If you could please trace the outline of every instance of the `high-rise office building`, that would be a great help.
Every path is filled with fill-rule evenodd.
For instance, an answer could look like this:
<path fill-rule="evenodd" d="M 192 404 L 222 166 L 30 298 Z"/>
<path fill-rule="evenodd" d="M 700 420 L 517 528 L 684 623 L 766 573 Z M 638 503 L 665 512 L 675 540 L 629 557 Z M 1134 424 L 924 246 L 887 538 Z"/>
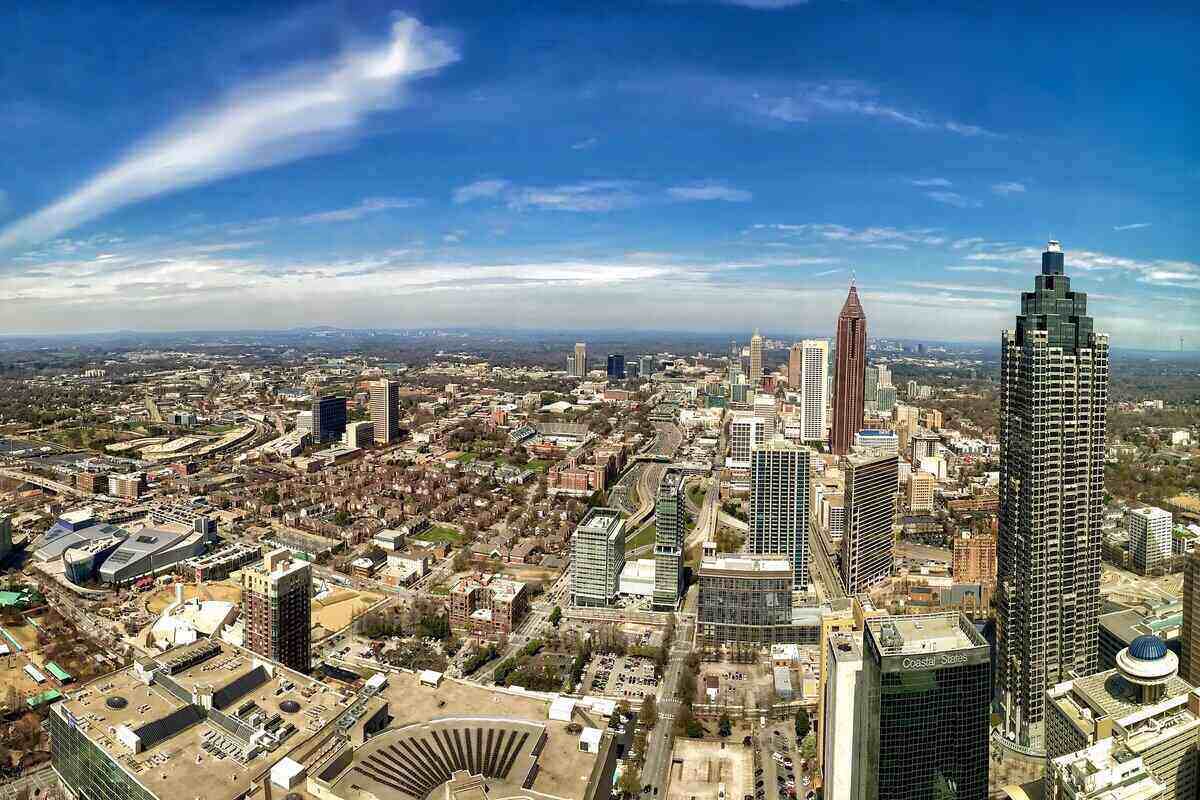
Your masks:
<path fill-rule="evenodd" d="M 719 554 L 713 557 L 702 558 L 698 571 L 699 595 L 697 621 L 697 638 L 702 642 L 715 645 L 737 642 L 761 645 L 799 641 L 802 634 L 809 633 L 814 644 L 820 627 L 805 627 L 797 624 L 792 606 L 792 567 L 790 558 L 781 555 L 763 556 L 740 554 Z"/>
<path fill-rule="evenodd" d="M 1021 745 L 1041 749 L 1044 735 L 1046 689 L 1073 676 L 1092 674 L 1097 668 L 1099 585 L 1104 500 L 1105 436 L 1109 360 L 1107 335 L 1094 332 L 1084 293 L 1072 291 L 1058 241 L 1048 243 L 1033 292 L 1023 292 L 1015 329 L 1003 332 L 999 415 L 1000 469 L 997 605 L 997 681 L 1004 712 L 1004 730 Z"/>
<path fill-rule="evenodd" d="M 571 376 L 579 376 L 576 367 L 576 358 L 573 353 L 567 355 L 567 374 Z"/>
<path fill-rule="evenodd" d="M 655 515 L 656 527 L 654 549 L 655 559 L 655 580 L 653 598 L 653 609 L 657 611 L 677 611 L 682 594 L 682 556 L 686 532 L 687 517 L 682 472 L 670 469 L 664 473 L 658 488 L 655 505 Z"/>
<path fill-rule="evenodd" d="M 874 365 L 877 372 L 879 387 L 892 386 L 891 372 L 890 368 L 884 363 Z"/>
<path fill-rule="evenodd" d="M 654 360 L 653 356 L 647 355 L 642 355 L 640 361 L 640 373 L 642 378 L 651 379 L 654 369 Z"/>
<path fill-rule="evenodd" d="M 811 505 L 810 450 L 777 436 L 751 451 L 749 532 L 748 537 L 749 551 L 756 554 L 776 554 L 788 556 L 792 564 L 793 588 L 800 591 L 807 590 L 809 581 L 809 524 Z"/>
<path fill-rule="evenodd" d="M 850 451 L 854 434 L 863 428 L 867 321 L 854 284 L 851 284 L 847 298 L 839 315 L 837 323 L 832 427 L 830 441 L 833 454 L 844 455 Z"/>
<path fill-rule="evenodd" d="M 311 616 L 312 568 L 309 562 L 291 557 L 289 550 L 281 549 L 267 554 L 260 565 L 244 567 L 242 571 L 243 612 L 245 629 L 245 647 L 295 670 L 307 673 L 311 665 Z"/>
<path fill-rule="evenodd" d="M 872 365 L 866 367 L 864 371 L 864 403 L 876 403 L 878 400 L 878 394 L 880 383 L 879 369 L 876 366 Z"/>
<path fill-rule="evenodd" d="M 607 363 L 606 368 L 607 378 L 611 381 L 621 380 L 625 379 L 625 359 L 623 354 L 609 354 L 607 357 Z"/>
<path fill-rule="evenodd" d="M 312 436 L 318 442 L 339 441 L 344 436 L 347 420 L 346 398 L 338 396 L 322 396 L 313 400 L 311 408 L 312 418 Z"/>
<path fill-rule="evenodd" d="M 868 618 L 865 622 L 861 684 L 864 697 L 853 765 L 861 799 L 930 800 L 938 797 L 959 800 L 986 800 L 988 792 L 991 684 L 990 648 L 969 619 L 958 613 Z"/>
<path fill-rule="evenodd" d="M 637 379 L 640 375 L 640 363 L 636 358 L 628 360 L 625 365 L 625 374 L 628 379 Z"/>
<path fill-rule="evenodd" d="M 862 796 L 859 779 L 863 773 L 854 764 L 856 735 L 867 725 L 862 715 L 866 700 L 863 685 L 862 631 L 839 631 L 830 635 L 825 644 L 825 662 L 828 674 L 824 676 L 824 694 L 822 698 L 821 754 L 823 797 L 827 800 L 857 800 Z"/>
<path fill-rule="evenodd" d="M 756 387 L 760 384 L 763 376 L 763 338 L 756 329 L 750 340 L 749 379 L 751 386 Z"/>
<path fill-rule="evenodd" d="M 908 481 L 908 507 L 910 514 L 932 514 L 934 507 L 934 503 L 937 480 L 929 473 L 919 471 L 910 475 Z"/>
<path fill-rule="evenodd" d="M 841 544 L 840 571 L 843 584 L 847 593 L 852 595 L 862 593 L 890 576 L 893 563 L 894 539 L 893 522 L 898 481 L 898 457 L 894 455 L 854 454 L 845 458 L 845 531 Z"/>
<path fill-rule="evenodd" d="M 587 348 L 585 343 L 581 342 L 576 342 L 574 349 L 574 356 L 575 360 L 574 364 L 575 370 L 574 374 L 581 378 L 586 377 L 587 371 Z"/>
<path fill-rule="evenodd" d="M 0 563 L 11 553 L 12 547 L 11 516 L 0 512 Z"/>
<path fill-rule="evenodd" d="M 576 606 L 606 606 L 614 603 L 619 592 L 619 578 L 625 563 L 625 521 L 617 509 L 599 507 L 589 510 L 574 531 L 571 541 L 572 604 Z"/>
<path fill-rule="evenodd" d="M 1171 512 L 1155 507 L 1147 507 L 1132 510 L 1128 513 L 1127 526 L 1129 538 L 1129 550 L 1135 568 L 1143 573 L 1162 568 L 1165 561 L 1172 555 L 1172 538 L 1173 518 Z"/>
<path fill-rule="evenodd" d="M 746 469 L 750 467 L 752 449 L 763 443 L 768 425 L 768 421 L 758 416 L 747 413 L 735 413 L 730 420 L 730 431 L 729 435 L 730 449 L 730 455 L 727 460 L 727 465 L 735 468 Z"/>
<path fill-rule="evenodd" d="M 813 340 L 801 341 L 803 366 L 800 386 L 801 440 L 807 442 L 821 442 L 826 439 L 827 401 L 829 342 L 823 339 Z"/>
<path fill-rule="evenodd" d="M 400 434 L 399 421 L 399 383 L 385 379 L 370 383 L 369 407 L 375 443 L 388 444 L 399 439 Z"/>
<path fill-rule="evenodd" d="M 1200 683 L 1200 548 L 1196 548 L 1187 558 L 1184 569 L 1183 596 L 1183 612 L 1182 629 L 1180 633 L 1180 672 L 1183 679 L 1194 685 Z"/>
<path fill-rule="evenodd" d="M 897 396 L 895 387 L 890 385 L 882 385 L 878 387 L 877 411 L 881 414 L 885 414 L 890 413 L 891 409 L 895 406 Z"/>
<path fill-rule="evenodd" d="M 792 345 L 789 350 L 788 367 L 788 382 L 789 386 L 792 391 L 800 391 L 801 384 L 803 373 L 803 345 L 798 342 Z"/>

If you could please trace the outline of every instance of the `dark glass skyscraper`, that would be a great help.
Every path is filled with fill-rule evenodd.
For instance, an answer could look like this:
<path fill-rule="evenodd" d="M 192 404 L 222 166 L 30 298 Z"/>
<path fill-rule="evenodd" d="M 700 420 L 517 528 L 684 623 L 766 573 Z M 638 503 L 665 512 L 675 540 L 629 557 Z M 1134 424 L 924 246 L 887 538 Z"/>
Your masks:
<path fill-rule="evenodd" d="M 862 713 L 855 718 L 865 720 L 858 736 L 854 764 L 865 800 L 985 800 L 988 796 L 988 749 L 991 691 L 989 646 L 966 617 L 957 613 L 872 618 L 866 621 L 863 642 Z"/>
<path fill-rule="evenodd" d="M 997 682 L 1005 712 L 1005 730 L 1021 745 L 1043 749 L 1046 689 L 1072 677 L 1091 674 L 1097 670 L 1099 587 L 1103 508 L 1106 411 L 1109 370 L 1107 335 L 1094 332 L 1084 293 L 1073 291 L 1064 271 L 1064 256 L 1058 242 L 1049 242 L 1033 292 L 1023 292 L 1015 329 L 1002 334 L 999 436 L 1001 448 L 997 588 Z"/>
<path fill-rule="evenodd" d="M 684 500 L 683 473 L 673 470 L 666 470 L 658 487 L 655 505 L 656 530 L 654 551 L 655 565 L 655 583 L 653 597 L 653 610 L 674 612 L 678 607 L 682 594 L 682 554 L 686 533 L 687 517 Z"/>
<path fill-rule="evenodd" d="M 848 295 L 837 320 L 832 427 L 830 441 L 832 454 L 844 455 L 849 452 L 855 434 L 863 428 L 864 406 L 864 390 L 866 359 L 866 318 L 858 297 L 855 285 L 851 284 Z"/>
<path fill-rule="evenodd" d="M 623 354 L 609 354 L 607 357 L 607 376 L 609 380 L 623 380 L 625 377 L 625 359 Z"/>
<path fill-rule="evenodd" d="M 337 441 L 345 433 L 347 422 L 346 398 L 338 396 L 325 396 L 312 400 L 312 426 L 313 438 L 319 442 Z"/>

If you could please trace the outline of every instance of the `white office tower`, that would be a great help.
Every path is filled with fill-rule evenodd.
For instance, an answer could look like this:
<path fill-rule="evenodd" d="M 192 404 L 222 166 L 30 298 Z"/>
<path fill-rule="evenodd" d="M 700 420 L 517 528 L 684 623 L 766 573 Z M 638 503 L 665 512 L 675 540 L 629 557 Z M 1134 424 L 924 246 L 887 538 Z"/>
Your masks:
<path fill-rule="evenodd" d="M 749 381 L 753 387 L 757 387 L 761 382 L 763 375 L 763 338 L 756 329 L 750 341 L 750 368 Z"/>
<path fill-rule="evenodd" d="M 749 535 L 748 539 L 749 551 L 756 554 L 788 556 L 792 566 L 793 590 L 807 591 L 810 564 L 809 529 L 811 502 L 810 460 L 811 449 L 791 443 L 777 436 L 751 451 Z"/>
<path fill-rule="evenodd" d="M 1162 568 L 1172 552 L 1172 535 L 1173 519 L 1170 512 L 1154 507 L 1146 507 L 1132 510 L 1128 514 L 1129 550 L 1135 567 L 1143 573 Z"/>
<path fill-rule="evenodd" d="M 782 432 L 778 416 L 778 408 L 775 398 L 769 395 L 756 395 L 752 407 L 754 415 L 763 419 L 766 425 L 762 437 L 764 441 L 771 439 L 778 433 Z"/>
<path fill-rule="evenodd" d="M 805 340 L 801 342 L 803 367 L 801 376 L 800 395 L 802 442 L 824 441 L 826 434 L 827 378 L 829 351 L 829 344 L 827 340 Z"/>
<path fill-rule="evenodd" d="M 1035 277 L 1035 291 L 1022 293 L 1016 328 L 1002 334 L 999 423 L 1000 465 L 996 648 L 996 677 L 1004 713 L 1004 732 L 1020 745 L 1038 750 L 1043 748 L 1047 688 L 1072 677 L 1094 673 L 1097 667 L 1100 563 L 1103 537 L 1105 431 L 1109 372 L 1109 338 L 1094 331 L 1084 292 L 1074 292 L 1064 270 L 1064 254 L 1056 241 L 1043 253 L 1041 273 Z"/>
<path fill-rule="evenodd" d="M 764 442 L 767 423 L 760 417 L 747 413 L 735 413 L 730 422 L 730 454 L 725 465 L 733 468 L 744 469 L 749 469 L 752 449 Z"/>
<path fill-rule="evenodd" d="M 587 348 L 586 343 L 580 342 L 576 342 L 574 349 L 574 372 L 575 376 L 582 378 L 586 377 L 587 371 Z"/>
<path fill-rule="evenodd" d="M 861 771 L 854 762 L 856 735 L 866 727 L 862 718 L 864 705 L 862 631 L 836 631 L 830 633 L 826 641 L 825 665 L 828 673 L 825 678 L 823 705 L 824 712 L 823 749 L 820 753 L 825 800 L 858 800 L 861 791 L 859 778 Z"/>
<path fill-rule="evenodd" d="M 620 575 L 625 565 L 625 521 L 620 512 L 611 508 L 597 507 L 588 511 L 576 528 L 571 538 L 572 604 L 579 607 L 612 605 L 619 594 Z"/>

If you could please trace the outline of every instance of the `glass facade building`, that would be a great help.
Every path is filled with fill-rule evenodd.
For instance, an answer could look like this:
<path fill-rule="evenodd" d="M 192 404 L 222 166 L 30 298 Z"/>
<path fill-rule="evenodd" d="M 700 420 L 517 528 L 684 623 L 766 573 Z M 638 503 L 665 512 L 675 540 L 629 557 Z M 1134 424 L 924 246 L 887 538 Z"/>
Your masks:
<path fill-rule="evenodd" d="M 141 785 L 114 760 L 90 741 L 65 714 L 60 705 L 51 706 L 49 717 L 52 765 L 63 783 L 70 788 L 78 800 L 159 800 L 157 796 Z"/>
<path fill-rule="evenodd" d="M 859 772 L 860 800 L 984 800 L 988 797 L 990 705 L 990 647 L 964 615 L 949 613 L 868 619 L 865 626 L 863 668 L 863 729 L 859 736 L 855 762 Z"/>

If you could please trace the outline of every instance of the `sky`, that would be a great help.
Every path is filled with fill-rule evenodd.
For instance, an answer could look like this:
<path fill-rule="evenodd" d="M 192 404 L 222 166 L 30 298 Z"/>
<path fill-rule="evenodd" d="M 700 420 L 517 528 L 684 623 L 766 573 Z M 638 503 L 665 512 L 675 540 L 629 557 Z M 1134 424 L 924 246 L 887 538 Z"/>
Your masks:
<path fill-rule="evenodd" d="M 1200 349 L 1200 236 L 1197 232 L 1200 15 L 1187 5 L 1070 5 L 765 0 L 604 2 L 364 3 L 23 4 L 8 15 L 0 58 L 0 333 L 277 328 L 312 325 L 352 327 L 503 326 L 549 329 L 677 330 L 829 335 L 851 279 L 859 287 L 871 335 L 996 343 L 1032 284 L 1046 240 L 1061 240 L 1072 282 L 1115 347 Z"/>

